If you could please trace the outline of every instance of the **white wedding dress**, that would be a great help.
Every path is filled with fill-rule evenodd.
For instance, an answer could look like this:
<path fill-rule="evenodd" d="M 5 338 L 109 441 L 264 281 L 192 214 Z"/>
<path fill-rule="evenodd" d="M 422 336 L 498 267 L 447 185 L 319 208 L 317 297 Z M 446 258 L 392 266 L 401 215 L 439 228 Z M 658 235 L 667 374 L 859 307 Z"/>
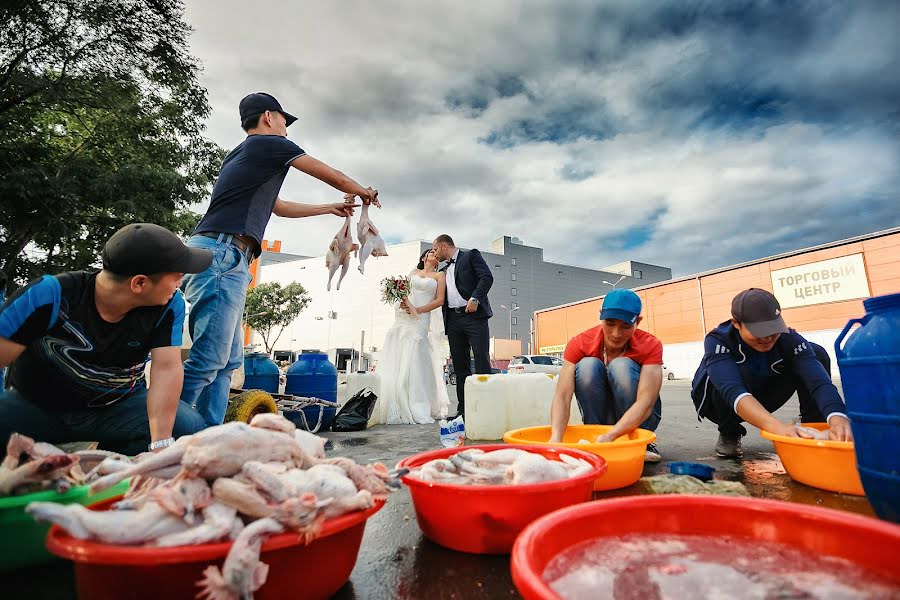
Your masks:
<path fill-rule="evenodd" d="M 376 407 L 376 422 L 392 424 L 409 423 L 433 423 L 435 419 L 445 417 L 449 408 L 449 400 L 443 378 L 443 366 L 447 356 L 441 309 L 413 316 L 398 308 L 394 323 L 386 335 L 383 349 L 376 368 L 380 381 L 380 395 Z M 433 301 L 436 296 L 437 280 L 412 274 L 410 299 L 413 306 L 422 306 Z"/>

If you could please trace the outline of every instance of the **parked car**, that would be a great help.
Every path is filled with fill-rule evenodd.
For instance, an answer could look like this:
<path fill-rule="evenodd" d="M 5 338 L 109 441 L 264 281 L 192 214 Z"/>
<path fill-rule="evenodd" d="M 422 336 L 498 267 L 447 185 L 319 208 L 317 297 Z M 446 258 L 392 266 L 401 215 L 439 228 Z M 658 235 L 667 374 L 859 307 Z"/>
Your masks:
<path fill-rule="evenodd" d="M 672 380 L 676 379 L 676 377 L 674 373 L 664 365 L 662 365 L 663 374 L 663 378 L 668 380 Z"/>
<path fill-rule="evenodd" d="M 451 360 L 446 367 L 445 365 L 445 382 L 455 386 L 457 383 L 457 379 L 455 369 Z M 500 369 L 491 366 L 491 373 L 494 374 L 500 373 Z M 473 373 L 475 372 L 474 359 L 470 364 L 470 368 Z"/>
<path fill-rule="evenodd" d="M 508 373 L 512 374 L 531 373 L 541 373 L 558 374 L 563 366 L 563 360 L 557 357 L 544 355 L 522 355 L 513 357 L 508 366 Z"/>

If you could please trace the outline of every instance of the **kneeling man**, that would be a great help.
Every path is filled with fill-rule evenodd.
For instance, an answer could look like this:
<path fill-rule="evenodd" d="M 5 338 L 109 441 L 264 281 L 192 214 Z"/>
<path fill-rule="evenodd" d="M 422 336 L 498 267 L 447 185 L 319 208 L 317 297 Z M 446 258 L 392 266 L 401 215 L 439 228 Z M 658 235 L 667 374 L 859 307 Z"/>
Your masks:
<path fill-rule="evenodd" d="M 599 424 L 614 425 L 611 430 L 598 438 L 596 442 L 609 442 L 640 427 L 654 432 L 661 420 L 661 400 L 659 395 L 662 383 L 662 365 L 663 351 L 661 342 L 650 333 L 635 329 L 641 320 L 642 301 L 632 290 L 614 288 L 604 299 L 600 315 L 601 324 L 570 339 L 565 349 L 563 367 L 559 374 L 551 411 L 551 442 L 561 442 L 569 420 L 571 399 L 574 393 L 585 424 Z M 661 458 L 654 444 L 648 444 L 645 460 L 649 462 L 659 462 Z"/>
<path fill-rule="evenodd" d="M 102 257 L 103 268 L 99 273 L 75 272 L 43 277 L 18 290 L 0 309 L 0 368 L 11 364 L 9 376 L 10 389 L 0 395 L 0 454 L 4 453 L 9 436 L 15 431 L 44 442 L 98 441 L 101 448 L 131 455 L 167 447 L 176 437 L 203 429 L 205 425 L 201 416 L 179 400 L 183 378 L 180 350 L 185 306 L 179 287 L 183 273 L 200 273 L 210 266 L 212 255 L 208 250 L 188 248 L 175 234 L 157 224 L 131 224 L 116 232 L 104 246 Z M 151 371 L 152 385 L 148 392 L 143 372 L 148 356 L 152 357 Z"/>
<path fill-rule="evenodd" d="M 827 422 L 830 426 L 829 438 L 836 440 L 853 440 L 849 422 L 844 412 L 844 403 L 830 377 L 830 359 L 824 348 L 807 340 L 785 324 L 777 298 L 766 290 L 751 288 L 738 294 L 732 301 L 732 319 L 721 324 L 707 335 L 704 342 L 704 356 L 693 380 L 691 394 L 699 419 L 704 417 L 718 425 L 719 437 L 715 450 L 718 455 L 727 458 L 742 457 L 741 438 L 747 430 L 740 424 L 744 421 L 772 433 L 797 437 L 797 427 L 782 422 L 771 414 L 785 404 L 796 391 L 799 399 L 802 422 Z"/>

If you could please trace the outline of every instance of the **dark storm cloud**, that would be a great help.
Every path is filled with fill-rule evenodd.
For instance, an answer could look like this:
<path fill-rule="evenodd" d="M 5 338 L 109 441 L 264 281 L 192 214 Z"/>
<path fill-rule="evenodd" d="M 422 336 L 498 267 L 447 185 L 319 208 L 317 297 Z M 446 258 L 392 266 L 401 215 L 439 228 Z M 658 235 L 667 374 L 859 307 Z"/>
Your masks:
<path fill-rule="evenodd" d="M 189 3 L 189 20 L 197 30 L 192 47 L 203 62 L 213 108 L 209 131 L 220 144 L 231 147 L 242 139 L 232 112 L 243 93 L 267 88 L 302 116 L 289 133 L 303 148 L 363 182 L 380 188 L 385 204 L 376 221 L 389 239 L 428 239 L 445 230 L 467 245 L 483 247 L 505 233 L 542 247 L 550 260 L 600 266 L 630 258 L 669 265 L 682 274 L 900 225 L 900 75 L 900 2 L 750 2 L 622 0 L 470 2 L 348 1 L 295 3 L 261 0 L 252 5 L 195 0 Z M 273 218 L 268 235 L 285 240 L 287 249 L 312 254 L 323 251 L 338 225 L 322 219 L 299 222 Z M 284 197 L 311 202 L 335 201 L 340 195 L 307 177 L 292 172 L 285 181 Z M 256 20 L 275 13 L 279 18 L 254 27 Z"/>

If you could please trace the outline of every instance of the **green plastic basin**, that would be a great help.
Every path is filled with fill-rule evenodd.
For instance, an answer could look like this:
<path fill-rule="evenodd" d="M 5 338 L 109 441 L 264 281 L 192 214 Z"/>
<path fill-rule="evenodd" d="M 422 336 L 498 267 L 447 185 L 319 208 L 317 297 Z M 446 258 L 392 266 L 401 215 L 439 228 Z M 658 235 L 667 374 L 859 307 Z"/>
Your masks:
<path fill-rule="evenodd" d="M 57 502 L 63 504 L 76 503 L 86 505 L 125 493 L 128 488 L 128 479 L 109 489 L 94 495 L 89 495 L 89 486 L 85 485 L 74 487 L 64 494 L 59 494 L 52 490 L 23 495 L 0 498 L 0 571 L 36 565 L 58 559 L 45 548 L 45 539 L 51 523 L 38 523 L 25 513 L 25 507 L 31 502 L 38 501 Z"/>

